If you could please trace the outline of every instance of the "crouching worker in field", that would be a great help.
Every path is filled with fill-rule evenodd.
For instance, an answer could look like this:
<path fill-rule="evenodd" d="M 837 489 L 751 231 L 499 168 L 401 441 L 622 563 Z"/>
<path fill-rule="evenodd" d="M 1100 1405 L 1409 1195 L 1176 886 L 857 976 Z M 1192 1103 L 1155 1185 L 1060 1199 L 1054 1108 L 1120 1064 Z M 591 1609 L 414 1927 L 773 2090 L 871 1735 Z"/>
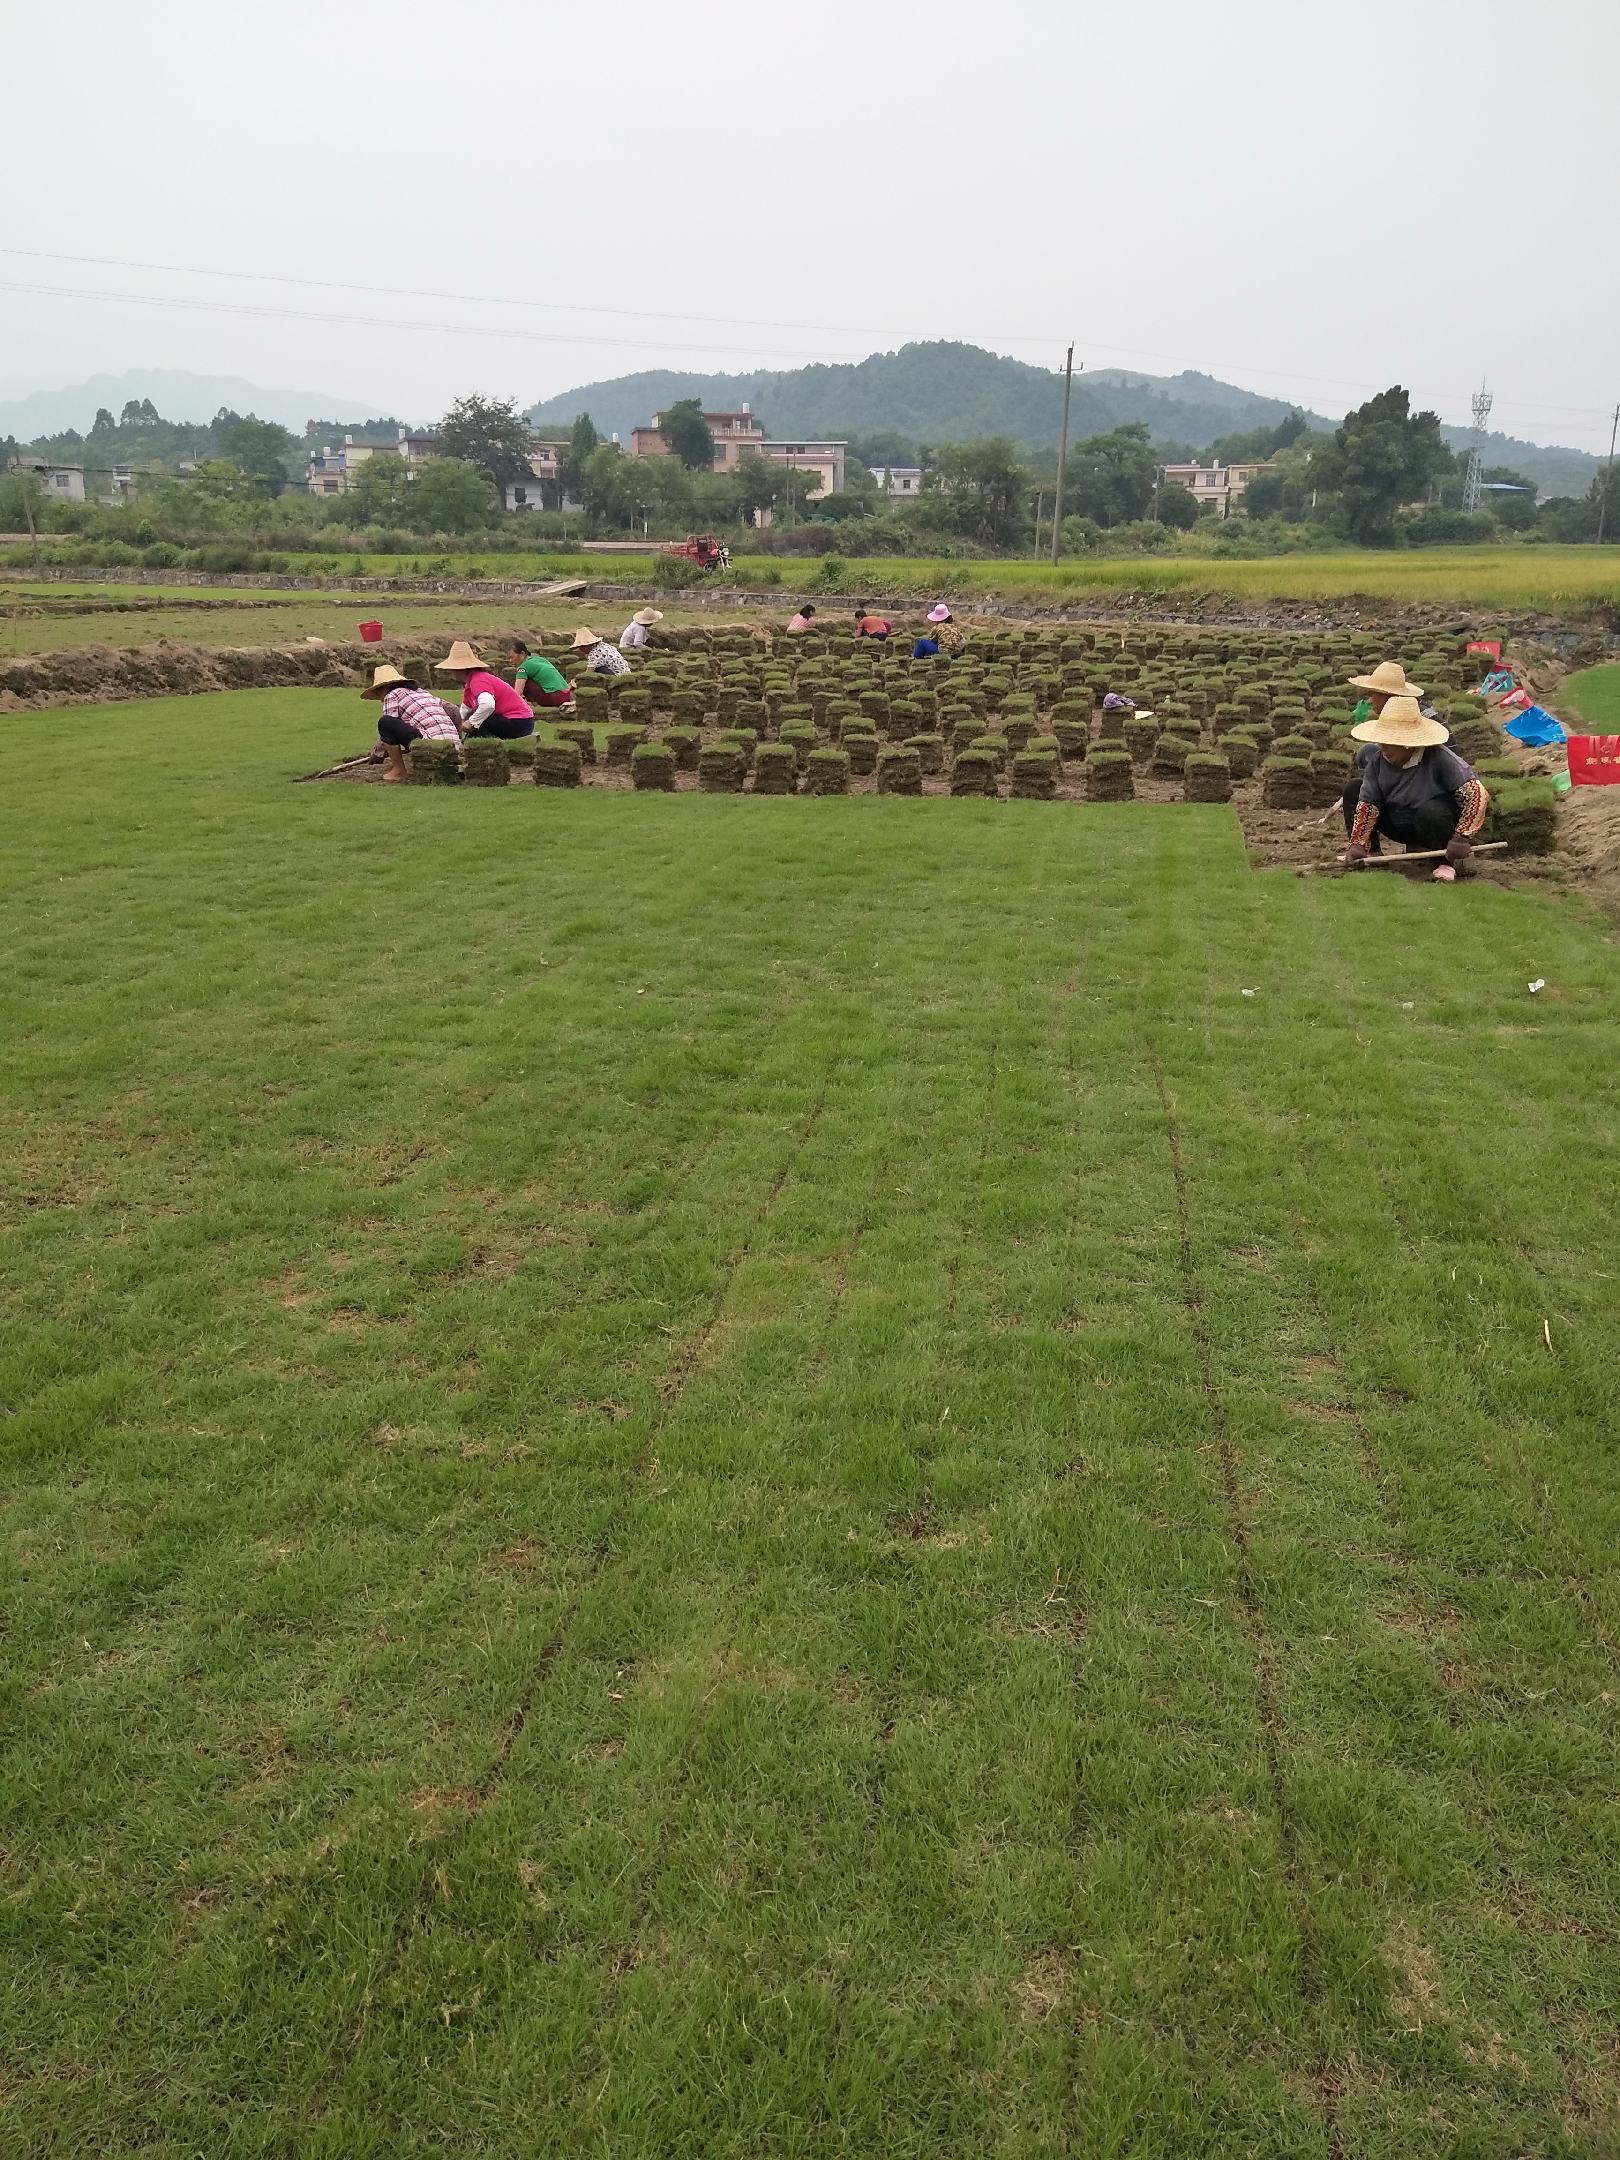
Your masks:
<path fill-rule="evenodd" d="M 407 777 L 405 755 L 411 743 L 421 739 L 459 741 L 459 724 L 443 703 L 388 663 L 375 668 L 371 686 L 360 692 L 365 699 L 381 701 L 377 733 L 386 753 L 387 769 L 383 776 L 387 781 L 404 781 Z"/>
<path fill-rule="evenodd" d="M 460 714 L 464 736 L 495 737 L 508 740 L 529 736 L 534 732 L 534 713 L 515 688 L 493 672 L 465 640 L 456 639 L 446 660 L 437 664 L 437 671 L 461 678 Z"/>
<path fill-rule="evenodd" d="M 573 687 L 556 666 L 542 655 L 533 654 L 523 641 L 513 638 L 507 641 L 506 649 L 508 664 L 513 670 L 513 688 L 534 707 L 560 709 L 572 706 L 574 699 Z"/>
<path fill-rule="evenodd" d="M 1362 759 L 1342 798 L 1348 843 L 1341 860 L 1347 864 L 1363 863 L 1387 835 L 1411 851 L 1444 850 L 1445 858 L 1433 871 L 1434 880 L 1450 883 L 1469 858 L 1489 806 L 1488 793 L 1465 760 L 1447 747 L 1448 731 L 1443 723 L 1424 714 L 1414 696 L 1388 696 L 1376 716 L 1352 728 L 1353 737 L 1374 747 Z"/>
<path fill-rule="evenodd" d="M 575 632 L 572 648 L 576 654 L 584 654 L 584 664 L 589 672 L 610 677 L 625 675 L 631 672 L 630 663 L 620 651 L 593 629 L 581 628 Z"/>

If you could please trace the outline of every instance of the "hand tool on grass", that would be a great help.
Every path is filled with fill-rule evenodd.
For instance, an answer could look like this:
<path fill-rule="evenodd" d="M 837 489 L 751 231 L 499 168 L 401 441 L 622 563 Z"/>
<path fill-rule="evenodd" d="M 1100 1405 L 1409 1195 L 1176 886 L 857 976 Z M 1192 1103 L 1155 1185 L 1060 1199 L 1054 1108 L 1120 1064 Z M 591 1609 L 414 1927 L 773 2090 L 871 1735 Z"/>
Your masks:
<path fill-rule="evenodd" d="M 1437 862 L 1445 858 L 1446 850 L 1442 848 L 1425 851 L 1412 851 L 1399 854 L 1372 854 L 1357 863 L 1346 863 L 1337 857 L 1329 863 L 1302 866 L 1297 873 L 1302 876 L 1315 874 L 1348 875 L 1363 869 L 1382 867 L 1399 867 L 1418 863 Z M 1508 846 L 1504 841 L 1474 844 L 1471 855 L 1502 851 Z"/>

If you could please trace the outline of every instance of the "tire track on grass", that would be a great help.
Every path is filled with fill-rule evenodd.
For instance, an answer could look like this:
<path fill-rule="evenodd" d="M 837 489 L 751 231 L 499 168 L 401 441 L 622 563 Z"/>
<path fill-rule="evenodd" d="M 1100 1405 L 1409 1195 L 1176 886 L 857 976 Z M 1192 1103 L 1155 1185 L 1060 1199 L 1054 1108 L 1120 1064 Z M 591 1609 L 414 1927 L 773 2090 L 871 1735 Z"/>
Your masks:
<path fill-rule="evenodd" d="M 1227 1534 L 1235 1555 L 1238 1601 L 1250 1649 L 1262 1744 L 1277 1822 L 1284 1874 L 1300 1943 L 1299 1992 L 1310 2016 L 1316 2054 L 1310 2078 L 1334 2160 L 1344 2154 L 1337 2120 L 1341 2073 L 1329 2056 L 1322 2037 L 1322 1945 L 1311 1908 L 1310 1883 L 1284 1768 L 1287 1727 L 1280 1707 L 1277 1654 L 1255 1578 L 1251 1528 L 1242 1490 L 1239 1456 L 1217 1375 L 1214 1345 L 1194 1247 L 1190 1185 L 1179 1123 L 1157 1044 L 1144 1037 L 1144 1050 L 1162 1110 L 1171 1166 L 1184 1308 L 1195 1349 L 1200 1385 L 1220 1461 Z"/>
<path fill-rule="evenodd" d="M 620 1492 L 605 1524 L 587 1552 L 586 1564 L 537 1654 L 490 1762 L 471 1789 L 471 1803 L 460 1817 L 458 1832 L 436 1843 L 365 1993 L 358 2015 L 335 2053 L 331 2069 L 339 2072 L 355 2059 L 378 1991 L 398 1972 L 430 1916 L 439 1879 L 465 1839 L 467 1826 L 489 1805 L 501 1788 L 518 1743 L 589 1596 L 606 1576 L 657 1448 L 691 1376 L 700 1367 L 716 1335 L 735 1281 L 822 1117 L 843 1053 L 839 1053 L 825 1071 L 818 1092 L 771 1184 L 729 1254 L 701 1324 L 667 1372 L 654 1383 L 658 1401 L 640 1445 L 623 1473 Z"/>

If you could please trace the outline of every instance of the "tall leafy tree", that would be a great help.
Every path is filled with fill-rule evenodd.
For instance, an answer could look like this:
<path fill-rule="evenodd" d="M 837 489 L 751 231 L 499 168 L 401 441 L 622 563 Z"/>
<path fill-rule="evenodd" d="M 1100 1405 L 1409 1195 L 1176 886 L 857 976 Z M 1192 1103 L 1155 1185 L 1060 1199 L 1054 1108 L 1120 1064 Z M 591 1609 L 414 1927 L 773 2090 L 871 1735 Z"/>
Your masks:
<path fill-rule="evenodd" d="M 272 498 L 281 495 L 287 483 L 289 459 L 296 448 L 294 437 L 285 427 L 250 416 L 236 421 L 221 432 L 220 447 L 225 457 L 256 482 L 262 493 Z"/>
<path fill-rule="evenodd" d="M 1145 518 L 1158 482 L 1158 462 L 1146 423 L 1131 422 L 1105 434 L 1083 439 L 1071 449 L 1067 478 L 1067 497 L 1072 510 L 1105 528 Z"/>
<path fill-rule="evenodd" d="M 678 401 L 663 412 L 660 422 L 660 432 L 670 452 L 692 471 L 712 469 L 714 451 L 713 437 L 703 416 L 699 399 L 689 398 Z"/>
<path fill-rule="evenodd" d="M 1030 474 L 1011 438 L 997 436 L 923 450 L 923 513 L 929 522 L 942 523 L 968 538 L 990 546 L 1016 545 L 1025 535 Z"/>
<path fill-rule="evenodd" d="M 441 421 L 437 433 L 441 457 L 474 466 L 499 488 L 532 480 L 531 458 L 534 437 L 528 421 L 515 410 L 515 400 L 486 399 L 473 395 L 458 400 Z"/>
<path fill-rule="evenodd" d="M 601 441 L 600 434 L 588 412 L 576 416 L 571 425 L 568 450 L 559 461 L 559 477 L 564 493 L 574 501 L 585 501 L 585 470 Z"/>
<path fill-rule="evenodd" d="M 1438 416 L 1430 410 L 1413 415 L 1408 391 L 1397 384 L 1347 414 L 1342 425 L 1315 456 L 1312 476 L 1318 487 L 1335 493 L 1345 528 L 1352 538 L 1365 545 L 1387 545 L 1393 540 L 1395 512 L 1404 503 L 1421 499 L 1430 483 L 1453 468 L 1454 459 L 1441 434 Z"/>
<path fill-rule="evenodd" d="M 1166 482 L 1159 488 L 1156 506 L 1156 515 L 1161 523 L 1173 529 L 1188 529 L 1197 523 L 1199 514 L 1197 502 L 1189 489 L 1177 482 Z"/>
<path fill-rule="evenodd" d="M 494 520 L 495 504 L 487 475 L 471 463 L 441 456 L 426 460 L 417 471 L 404 498 L 409 523 L 415 531 L 463 534 L 487 527 Z"/>

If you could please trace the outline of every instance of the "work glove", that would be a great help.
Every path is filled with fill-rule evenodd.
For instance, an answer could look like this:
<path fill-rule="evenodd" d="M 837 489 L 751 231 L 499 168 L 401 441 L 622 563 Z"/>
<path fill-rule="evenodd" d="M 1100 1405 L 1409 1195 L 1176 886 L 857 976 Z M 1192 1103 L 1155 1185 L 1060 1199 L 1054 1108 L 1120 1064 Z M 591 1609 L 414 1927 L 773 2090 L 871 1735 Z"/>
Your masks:
<path fill-rule="evenodd" d="M 1340 859 L 1344 865 L 1354 867 L 1369 860 L 1370 850 L 1366 844 L 1351 842 L 1346 847 Z"/>
<path fill-rule="evenodd" d="M 1445 849 L 1445 860 L 1455 867 L 1465 864 L 1473 853 L 1473 844 L 1470 838 L 1459 832 L 1454 832 Z"/>

